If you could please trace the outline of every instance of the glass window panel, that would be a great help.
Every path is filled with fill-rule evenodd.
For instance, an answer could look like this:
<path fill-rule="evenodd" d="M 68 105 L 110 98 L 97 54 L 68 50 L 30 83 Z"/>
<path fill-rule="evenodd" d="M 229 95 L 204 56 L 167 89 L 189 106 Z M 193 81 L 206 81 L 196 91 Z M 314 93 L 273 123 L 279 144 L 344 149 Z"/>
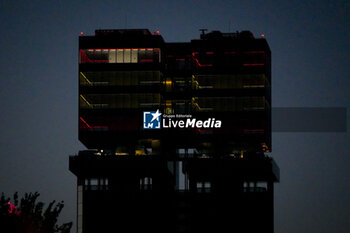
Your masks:
<path fill-rule="evenodd" d="M 93 54 L 94 53 L 89 50 L 83 49 L 85 50 L 81 49 L 80 52 L 80 63 L 87 63 L 92 62 L 91 60 L 93 55 Z"/>
<path fill-rule="evenodd" d="M 128 86 L 131 85 L 131 74 L 133 73 L 129 72 L 124 72 L 123 75 L 123 84 L 124 86 Z"/>
<path fill-rule="evenodd" d="M 138 58 L 139 60 L 137 61 L 142 62 L 144 61 L 146 52 L 145 51 L 147 50 L 143 49 L 140 49 L 138 52 Z"/>
<path fill-rule="evenodd" d="M 117 51 L 117 63 L 123 63 L 124 62 L 123 59 L 123 50 L 119 49 Z"/>
<path fill-rule="evenodd" d="M 94 50 L 90 50 L 90 49 L 86 51 L 86 54 L 89 62 L 93 62 L 95 59 L 95 55 Z"/>
<path fill-rule="evenodd" d="M 94 49 L 93 55 L 94 53 L 93 60 L 95 62 L 100 62 L 102 59 L 102 54 L 100 49 L 96 49 L 95 51 Z"/>
<path fill-rule="evenodd" d="M 116 50 L 114 49 L 112 50 L 110 50 L 109 53 L 109 63 L 116 63 L 117 62 L 116 59 Z"/>
<path fill-rule="evenodd" d="M 160 50 L 159 49 L 154 49 L 154 61 L 159 63 L 160 61 L 161 63 Z"/>
<path fill-rule="evenodd" d="M 209 182 L 205 182 L 204 185 L 205 188 L 210 188 L 211 187 L 211 183 Z"/>
<path fill-rule="evenodd" d="M 131 63 L 137 63 L 138 61 L 138 50 L 136 49 L 132 49 L 131 54 Z"/>
<path fill-rule="evenodd" d="M 107 62 L 108 64 L 109 56 L 109 50 L 107 49 L 105 49 L 101 51 L 101 62 Z"/>
<path fill-rule="evenodd" d="M 94 178 L 92 179 L 91 180 L 91 185 L 98 185 L 98 179 Z"/>
<path fill-rule="evenodd" d="M 130 63 L 131 61 L 131 50 L 129 49 L 125 49 L 124 52 L 124 63 Z"/>
<path fill-rule="evenodd" d="M 153 49 L 146 49 L 145 59 L 147 59 L 147 61 L 153 61 Z"/>

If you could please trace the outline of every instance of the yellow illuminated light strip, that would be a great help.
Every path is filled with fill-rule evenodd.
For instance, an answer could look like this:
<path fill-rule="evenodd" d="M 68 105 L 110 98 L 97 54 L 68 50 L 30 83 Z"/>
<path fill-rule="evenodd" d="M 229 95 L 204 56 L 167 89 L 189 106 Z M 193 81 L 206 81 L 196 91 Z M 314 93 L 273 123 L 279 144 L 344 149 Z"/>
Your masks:
<path fill-rule="evenodd" d="M 84 95 L 80 95 L 81 98 L 91 107 L 93 106 L 82 96 Z"/>
<path fill-rule="evenodd" d="M 80 73 L 91 86 L 92 84 L 92 82 L 88 80 L 86 76 L 81 72 Z"/>

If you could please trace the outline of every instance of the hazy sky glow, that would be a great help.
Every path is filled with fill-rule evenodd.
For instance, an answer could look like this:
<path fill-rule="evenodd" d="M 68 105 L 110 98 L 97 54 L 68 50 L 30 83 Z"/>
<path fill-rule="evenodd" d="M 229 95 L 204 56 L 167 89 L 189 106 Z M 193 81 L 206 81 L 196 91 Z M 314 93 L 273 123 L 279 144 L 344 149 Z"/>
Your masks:
<path fill-rule="evenodd" d="M 0 191 L 9 195 L 16 191 L 21 192 L 41 192 L 40 200 L 47 203 L 52 200 L 64 200 L 66 204 L 61 217 L 62 221 L 76 221 L 76 178 L 68 169 L 68 155 L 85 148 L 78 140 L 78 37 L 80 33 L 93 34 L 95 29 L 148 28 L 152 31 L 158 30 L 167 42 L 186 41 L 199 37 L 199 28 L 225 31 L 250 30 L 257 36 L 264 33 L 272 51 L 272 107 L 350 107 L 350 101 L 350 1 L 274 1 L 250 0 L 232 1 L 193 1 L 189 0 L 165 1 L 34 1 L 5 1 L 0 1 L 0 67 Z M 274 133 L 272 155 L 281 169 L 281 183 L 275 185 L 275 233 L 350 232 L 350 168 L 350 135 L 348 131 L 344 133 Z"/>

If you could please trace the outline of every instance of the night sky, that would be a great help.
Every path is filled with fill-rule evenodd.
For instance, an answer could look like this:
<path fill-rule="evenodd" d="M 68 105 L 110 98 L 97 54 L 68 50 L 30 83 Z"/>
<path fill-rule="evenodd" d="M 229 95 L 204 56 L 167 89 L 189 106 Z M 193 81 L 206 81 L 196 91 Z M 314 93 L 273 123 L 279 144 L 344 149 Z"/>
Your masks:
<path fill-rule="evenodd" d="M 164 1 L 19 1 L 1 0 L 0 6 L 0 191 L 9 196 L 18 190 L 21 194 L 37 191 L 41 193 L 40 200 L 47 203 L 53 200 L 64 200 L 66 204 L 60 218 L 61 222 L 76 221 L 76 178 L 68 169 L 68 156 L 85 148 L 78 140 L 78 37 L 81 32 L 90 35 L 97 29 L 148 28 L 151 32 L 158 30 L 167 42 L 186 42 L 199 37 L 199 29 L 230 31 L 251 30 L 257 37 L 264 33 L 272 52 L 272 107 L 350 107 L 350 1 L 292 1 L 243 1 L 194 1 L 188 0 Z M 282 181 L 275 185 L 275 233 L 350 232 L 350 134 L 347 126 L 347 132 L 317 133 L 273 133 L 273 151 L 271 155 L 280 167 Z M 72 232 L 76 229 L 75 223 Z"/>

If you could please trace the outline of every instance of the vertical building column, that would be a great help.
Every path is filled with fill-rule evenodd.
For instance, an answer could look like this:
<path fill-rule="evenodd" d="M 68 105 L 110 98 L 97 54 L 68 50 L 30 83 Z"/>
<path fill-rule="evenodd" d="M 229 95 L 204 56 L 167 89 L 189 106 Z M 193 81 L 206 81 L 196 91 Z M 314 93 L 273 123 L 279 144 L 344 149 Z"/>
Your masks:
<path fill-rule="evenodd" d="M 270 214 L 271 223 L 271 225 L 267 227 L 270 228 L 269 232 L 274 233 L 274 185 L 273 181 L 269 180 L 267 183 L 267 188 L 268 196 L 270 204 L 269 207 L 271 208 L 268 210 L 268 214 Z"/>
<path fill-rule="evenodd" d="M 77 191 L 77 233 L 82 233 L 83 231 L 83 184 L 82 184 L 78 182 Z"/>

